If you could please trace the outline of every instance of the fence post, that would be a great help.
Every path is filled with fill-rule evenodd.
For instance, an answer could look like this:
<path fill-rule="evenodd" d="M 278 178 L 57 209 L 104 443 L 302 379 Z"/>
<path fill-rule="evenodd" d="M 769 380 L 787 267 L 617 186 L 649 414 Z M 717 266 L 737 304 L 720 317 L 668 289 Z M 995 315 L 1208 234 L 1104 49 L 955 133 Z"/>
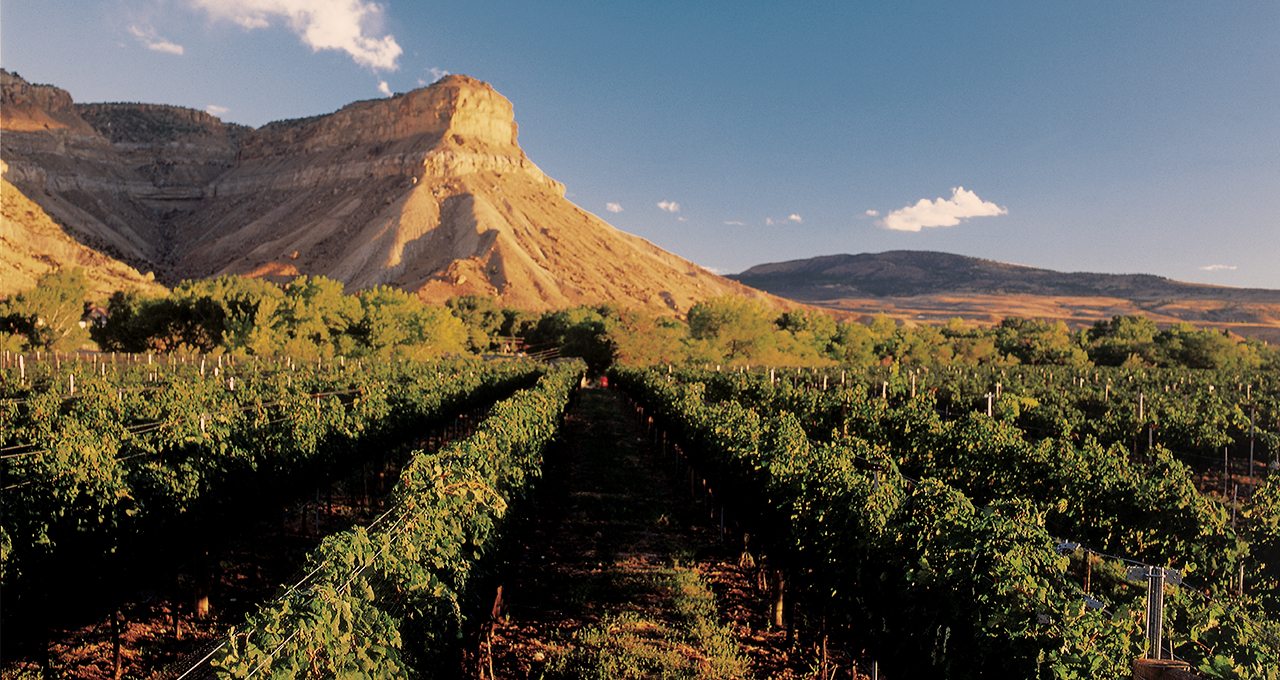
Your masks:
<path fill-rule="evenodd" d="M 1255 462 L 1255 414 L 1256 406 L 1251 405 L 1250 416 L 1250 431 L 1249 454 L 1249 461 L 1248 474 L 1251 481 L 1250 488 L 1252 489 L 1257 485 L 1252 482 L 1255 474 L 1254 468 Z M 1252 492 L 1250 496 L 1252 499 Z"/>
<path fill-rule="evenodd" d="M 1228 493 L 1228 484 L 1230 476 L 1229 463 L 1229 447 L 1224 446 L 1224 464 L 1223 493 L 1224 501 L 1225 503 Z"/>
<path fill-rule="evenodd" d="M 1166 581 L 1174 585 L 1181 584 L 1181 573 L 1174 569 L 1149 566 L 1135 566 L 1128 569 L 1127 576 L 1129 580 L 1136 581 L 1145 579 L 1148 584 L 1146 622 L 1147 654 L 1145 658 L 1158 660 L 1163 658 L 1162 641 L 1163 611 L 1164 602 L 1163 589 Z"/>

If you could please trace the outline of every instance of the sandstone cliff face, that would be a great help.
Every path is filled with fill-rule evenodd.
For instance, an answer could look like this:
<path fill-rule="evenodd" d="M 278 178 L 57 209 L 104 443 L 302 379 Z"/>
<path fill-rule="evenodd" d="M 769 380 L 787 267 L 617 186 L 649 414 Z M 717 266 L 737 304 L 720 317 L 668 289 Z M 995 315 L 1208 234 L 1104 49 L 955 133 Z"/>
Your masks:
<path fill-rule="evenodd" d="M 681 313 L 698 300 L 729 293 L 766 297 L 614 228 L 564 199 L 564 186 L 544 174 L 519 148 L 512 104 L 487 84 L 464 76 L 449 76 L 429 87 L 386 99 L 356 102 L 330 115 L 271 123 L 255 130 L 227 125 L 206 114 L 176 107 L 128 104 L 71 106 L 52 97 L 67 130 L 77 130 L 75 142 L 58 145 L 44 129 L 24 129 L 4 138 L 14 183 L 89 244 L 105 243 L 128 262 L 151 269 L 165 280 L 230 273 L 283 279 L 300 274 L 323 274 L 343 281 L 351 290 L 389 283 L 435 301 L 463 293 L 494 295 L 506 304 L 535 310 L 602 301 Z"/>

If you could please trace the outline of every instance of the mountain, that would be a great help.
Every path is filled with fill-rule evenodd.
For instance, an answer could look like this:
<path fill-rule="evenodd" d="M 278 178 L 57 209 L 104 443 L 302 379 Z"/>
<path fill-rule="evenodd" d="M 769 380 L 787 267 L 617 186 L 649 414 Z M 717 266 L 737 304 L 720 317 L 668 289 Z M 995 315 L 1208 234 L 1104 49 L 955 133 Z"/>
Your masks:
<path fill-rule="evenodd" d="M 1228 329 L 1243 334 L 1280 342 L 1280 291 L 1193 284 L 1145 274 L 1066 273 L 945 253 L 924 251 L 892 251 L 874 254 L 836 255 L 758 265 L 729 278 L 789 299 L 865 315 L 883 313 L 906 319 L 940 320 L 956 316 L 992 322 L 1007 316 L 1043 317 L 1081 324 L 1122 314 L 1144 314 L 1161 323 L 1189 322 Z"/>
<path fill-rule="evenodd" d="M 432 302 L 460 294 L 490 294 L 509 306 L 537 310 L 604 302 L 681 314 L 700 299 L 727 294 L 749 295 L 783 306 L 782 301 L 713 274 L 638 237 L 620 231 L 564 198 L 564 186 L 544 174 L 519 148 L 512 104 L 487 84 L 465 76 L 449 76 L 428 87 L 384 99 L 356 102 L 328 115 L 269 123 L 257 129 L 225 123 L 203 111 L 152 104 L 74 104 L 67 93 L 51 86 L 29 84 L 15 74 L 3 72 L 3 154 L 9 165 L 6 178 L 82 243 L 172 283 L 184 278 L 234 274 L 284 279 L 301 274 L 321 274 L 343 281 L 351 291 L 386 284 L 413 291 Z"/>

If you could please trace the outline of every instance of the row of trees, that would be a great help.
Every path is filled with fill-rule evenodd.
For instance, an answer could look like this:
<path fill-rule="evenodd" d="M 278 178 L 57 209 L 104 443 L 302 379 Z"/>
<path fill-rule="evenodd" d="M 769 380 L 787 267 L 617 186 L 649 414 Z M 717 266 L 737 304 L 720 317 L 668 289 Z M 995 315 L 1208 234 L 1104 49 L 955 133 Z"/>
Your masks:
<path fill-rule="evenodd" d="M 688 312 L 687 323 L 601 307 L 572 309 L 543 316 L 527 330 L 516 329 L 516 333 L 546 343 L 554 343 L 598 366 L 609 363 L 601 358 L 634 365 L 671 363 L 871 366 L 890 363 L 909 365 L 984 365 L 1153 366 L 1235 370 L 1280 367 L 1280 351 L 1266 344 L 1184 324 L 1160 329 L 1149 318 L 1126 316 L 1098 322 L 1088 329 L 1074 330 L 1062 322 L 1012 317 L 993 327 L 954 319 L 942 325 L 904 325 L 882 315 L 868 322 L 838 319 L 818 310 L 794 310 L 781 313 L 747 298 L 723 297 L 698 303 Z"/>
<path fill-rule="evenodd" d="M 101 350 L 130 352 L 225 351 L 259 355 L 281 353 L 299 357 L 376 355 L 391 352 L 426 357 L 467 351 L 468 329 L 449 309 L 426 304 L 406 291 L 380 286 L 347 296 L 341 282 L 323 277 L 301 276 L 281 286 L 265 280 L 229 276 L 182 282 L 165 296 L 149 296 L 133 292 L 116 292 L 102 309 L 86 303 L 87 287 L 81 270 L 66 270 L 43 276 L 36 287 L 0 303 L 0 345 L 7 349 L 48 349 L 68 352 L 82 348 L 91 338 Z"/>
<path fill-rule="evenodd" d="M 817 310 L 797 310 L 776 315 L 756 302 L 741 298 L 723 298 L 700 303 L 689 312 L 689 349 L 694 360 L 723 360 L 727 363 L 751 362 L 866 365 L 890 362 L 924 365 L 961 364 L 971 365 L 1014 364 L 1088 366 L 1176 366 L 1211 369 L 1250 369 L 1280 362 L 1280 352 L 1262 342 L 1237 338 L 1221 332 L 1180 324 L 1162 330 L 1146 317 L 1120 316 L 1074 331 L 1063 322 L 1011 317 L 992 327 L 954 319 L 942 325 L 902 325 L 883 315 L 867 323 L 837 320 Z"/>
<path fill-rule="evenodd" d="M 0 348 L 80 349 L 92 338 L 103 351 L 227 351 L 254 354 L 285 353 L 300 357 L 397 353 L 421 356 L 499 350 L 505 338 L 518 337 L 534 348 L 558 347 L 563 355 L 583 357 L 596 371 L 615 362 L 631 364 L 682 363 L 868 366 L 882 362 L 915 365 L 1010 365 L 1014 364 L 1172 366 L 1213 369 L 1250 369 L 1280 365 L 1280 351 L 1263 343 L 1182 324 L 1163 329 L 1144 317 L 1121 316 L 1075 331 L 1062 322 L 1012 317 L 993 327 L 954 319 L 942 325 L 904 325 L 881 315 L 868 323 L 843 320 L 813 309 L 782 312 L 744 297 L 721 297 L 695 304 L 685 321 L 602 304 L 541 313 L 502 308 L 492 297 L 466 296 L 450 299 L 444 307 L 429 305 L 403 290 L 382 286 L 347 295 L 338 280 L 304 275 L 282 285 L 258 279 L 226 277 L 184 282 L 162 297 L 118 291 L 97 314 L 86 315 L 87 284 L 80 270 L 65 270 L 44 276 L 35 288 L 0 302 Z"/>

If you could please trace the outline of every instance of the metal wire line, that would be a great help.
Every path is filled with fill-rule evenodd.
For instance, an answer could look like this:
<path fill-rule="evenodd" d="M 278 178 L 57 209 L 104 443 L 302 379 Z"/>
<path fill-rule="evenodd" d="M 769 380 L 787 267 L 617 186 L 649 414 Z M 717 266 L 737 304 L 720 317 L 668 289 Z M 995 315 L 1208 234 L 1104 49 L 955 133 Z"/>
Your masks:
<path fill-rule="evenodd" d="M 269 604 L 277 603 L 286 599 L 307 583 L 326 566 L 329 564 L 329 559 L 325 559 L 289 587 L 281 594 L 272 599 Z M 176 680 L 182 680 L 201 667 L 220 650 L 228 644 L 231 639 L 224 637 L 221 642 L 203 657 L 180 675 Z M 371 531 L 397 509 L 397 506 L 392 506 L 364 527 L 366 532 Z M 295 628 L 295 632 L 273 650 L 272 656 L 298 633 Z M 247 677 L 251 677 L 259 669 L 255 669 Z M 263 662 L 270 660 L 271 656 Z M 405 509 L 406 515 L 409 509 Z"/>
<path fill-rule="evenodd" d="M 277 653 L 281 650 L 301 632 L 302 628 L 295 626 L 293 632 L 284 640 L 277 645 L 247 674 L 245 678 L 252 678 L 272 661 Z M 390 545 L 392 541 L 388 540 L 373 558 L 353 571 L 337 592 L 341 593 L 362 573 L 382 556 Z M 273 602 L 280 602 L 289 596 L 302 584 L 319 572 L 323 567 L 328 565 L 330 560 L 326 559 L 301 581 L 280 597 L 276 598 Z M 385 533 L 390 537 L 403 523 L 414 508 L 405 507 L 398 520 Z M 391 508 L 366 528 L 366 532 L 389 514 L 395 508 Z"/>

